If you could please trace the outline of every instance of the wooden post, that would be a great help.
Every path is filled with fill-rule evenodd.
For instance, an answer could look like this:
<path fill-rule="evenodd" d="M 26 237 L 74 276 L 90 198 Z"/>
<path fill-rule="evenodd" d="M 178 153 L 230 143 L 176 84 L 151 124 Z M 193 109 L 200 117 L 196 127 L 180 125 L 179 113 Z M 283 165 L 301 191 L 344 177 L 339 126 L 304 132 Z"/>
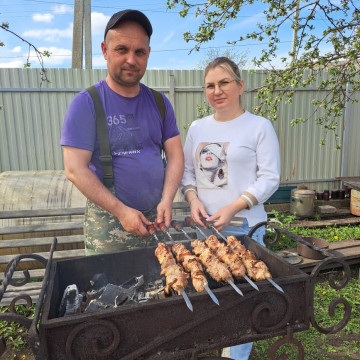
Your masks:
<path fill-rule="evenodd" d="M 85 69 L 92 69 L 92 52 L 91 31 L 91 0 L 84 0 L 84 31 L 85 53 Z"/>
<path fill-rule="evenodd" d="M 73 32 L 72 55 L 72 68 L 76 68 L 80 69 L 82 68 L 83 48 L 83 26 L 84 8 L 84 4 L 83 0 L 74 0 L 74 11 Z"/>

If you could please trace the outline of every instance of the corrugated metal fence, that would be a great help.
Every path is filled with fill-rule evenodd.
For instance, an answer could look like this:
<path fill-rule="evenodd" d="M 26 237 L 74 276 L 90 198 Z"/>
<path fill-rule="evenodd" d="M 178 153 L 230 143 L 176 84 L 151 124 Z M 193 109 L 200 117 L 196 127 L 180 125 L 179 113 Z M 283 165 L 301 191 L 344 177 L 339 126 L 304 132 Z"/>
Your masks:
<path fill-rule="evenodd" d="M 0 104 L 3 108 L 0 112 L 0 171 L 63 170 L 62 152 L 59 143 L 62 123 L 67 106 L 75 94 L 106 76 L 106 70 L 49 69 L 47 75 L 50 83 L 40 83 L 40 69 L 0 69 Z M 349 103 L 344 118 L 339 124 L 338 132 L 343 149 L 336 151 L 334 137 L 329 135 L 325 146 L 319 146 L 319 140 L 324 137 L 324 130 L 312 121 L 294 127 L 290 127 L 290 120 L 294 117 L 308 117 L 313 111 L 312 100 L 323 96 L 320 92 L 314 89 L 301 89 L 293 96 L 293 105 L 281 104 L 278 120 L 273 123 L 279 138 L 281 150 L 281 184 L 296 184 L 304 182 L 310 187 L 318 190 L 326 188 L 330 189 L 337 188 L 339 184 L 334 177 L 343 176 L 360 176 L 360 143 L 358 139 L 360 132 L 360 123 L 358 118 L 360 104 Z M 196 105 L 200 105 L 206 100 L 202 89 L 203 79 L 203 70 L 147 70 L 142 82 L 165 94 L 170 100 L 174 107 L 182 139 L 184 142 L 188 125 L 197 117 Z M 242 71 L 246 90 L 258 88 L 265 74 Z M 257 104 L 256 94 L 247 92 L 243 97 L 244 106 L 250 110 Z"/>

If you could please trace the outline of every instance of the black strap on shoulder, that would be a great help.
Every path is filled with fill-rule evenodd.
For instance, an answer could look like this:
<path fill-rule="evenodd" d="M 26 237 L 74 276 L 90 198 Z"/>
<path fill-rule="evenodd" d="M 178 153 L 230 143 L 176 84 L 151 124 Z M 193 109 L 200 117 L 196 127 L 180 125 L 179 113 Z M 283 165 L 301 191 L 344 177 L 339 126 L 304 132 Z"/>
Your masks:
<path fill-rule="evenodd" d="M 107 123 L 103 105 L 100 98 L 99 93 L 94 85 L 86 89 L 89 93 L 92 98 L 94 105 L 96 117 L 97 131 L 100 149 L 100 162 L 102 166 L 103 170 L 103 181 L 105 186 L 109 188 L 113 186 L 114 180 L 113 172 L 112 159 L 110 148 L 108 133 Z"/>
<path fill-rule="evenodd" d="M 108 133 L 107 123 L 103 105 L 100 98 L 99 93 L 94 85 L 86 89 L 90 95 L 93 101 L 96 115 L 97 133 L 99 142 L 100 150 L 100 162 L 102 166 L 103 170 L 103 181 L 105 186 L 109 188 L 113 186 L 114 182 L 113 168 L 112 163 L 112 158 L 110 148 Z M 151 89 L 157 106 L 161 116 L 162 122 L 163 124 L 165 120 L 165 105 L 164 100 L 162 96 L 157 90 Z"/>
<path fill-rule="evenodd" d="M 162 121 L 163 124 L 165 120 L 165 105 L 164 100 L 160 92 L 157 91 L 151 88 L 151 90 L 155 99 L 156 104 L 160 113 Z"/>
<path fill-rule="evenodd" d="M 162 122 L 164 125 L 165 117 L 165 105 L 164 100 L 160 92 L 157 91 L 151 88 L 156 104 L 161 116 Z M 165 168 L 166 164 L 166 156 L 163 144 L 162 142 L 161 155 L 163 160 L 164 166 Z"/>

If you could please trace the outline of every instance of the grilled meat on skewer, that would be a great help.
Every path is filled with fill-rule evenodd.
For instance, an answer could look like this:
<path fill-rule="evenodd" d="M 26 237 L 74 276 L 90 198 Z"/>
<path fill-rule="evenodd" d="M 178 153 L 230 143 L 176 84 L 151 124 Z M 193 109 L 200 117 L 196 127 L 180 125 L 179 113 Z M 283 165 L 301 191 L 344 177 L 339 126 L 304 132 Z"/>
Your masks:
<path fill-rule="evenodd" d="M 238 254 L 245 266 L 247 273 L 250 277 L 256 281 L 264 280 L 272 277 L 270 272 L 268 268 L 264 262 L 260 260 L 256 259 L 255 255 L 250 250 L 246 250 L 245 246 L 238 240 L 232 235 L 227 237 L 228 246 L 229 246 L 233 253 Z"/>
<path fill-rule="evenodd" d="M 219 241 L 215 235 L 210 235 L 205 241 L 206 245 L 211 249 L 220 260 L 228 266 L 233 276 L 238 280 L 242 279 L 246 275 L 246 271 L 245 267 L 243 263 L 237 254 L 233 253 L 229 247 L 224 243 Z"/>
<path fill-rule="evenodd" d="M 201 265 L 196 256 L 193 255 L 182 243 L 177 243 L 172 246 L 172 249 L 176 256 L 177 261 L 182 264 L 183 268 L 189 273 L 191 274 L 191 278 L 192 280 L 193 286 L 197 292 L 202 292 L 205 290 L 204 285 L 207 284 L 207 280 L 203 271 L 202 265 Z"/>
<path fill-rule="evenodd" d="M 182 290 L 187 287 L 188 283 L 189 274 L 186 273 L 181 266 L 182 265 L 177 264 L 175 259 L 169 247 L 163 243 L 159 243 L 155 250 L 155 254 L 161 266 L 161 275 L 165 275 L 166 279 L 165 293 L 168 294 L 170 293 L 170 287 L 174 289 L 179 295 L 182 295 Z"/>
<path fill-rule="evenodd" d="M 207 247 L 204 241 L 197 239 L 193 241 L 192 240 L 191 245 L 195 254 L 198 255 L 201 262 L 204 266 L 211 277 L 218 282 L 225 282 L 229 280 L 233 282 L 233 278 L 227 266 L 219 260 L 209 247 Z"/>

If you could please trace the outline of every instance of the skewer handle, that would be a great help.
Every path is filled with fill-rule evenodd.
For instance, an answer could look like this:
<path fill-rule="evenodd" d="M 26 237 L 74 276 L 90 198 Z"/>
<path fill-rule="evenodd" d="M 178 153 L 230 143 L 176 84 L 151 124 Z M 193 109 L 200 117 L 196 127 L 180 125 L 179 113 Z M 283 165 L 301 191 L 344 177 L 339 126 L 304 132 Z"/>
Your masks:
<path fill-rule="evenodd" d="M 168 229 L 165 225 L 164 223 L 160 223 L 159 225 L 158 223 L 161 232 L 166 232 Z"/>
<path fill-rule="evenodd" d="M 156 232 L 155 230 L 155 226 L 152 224 L 151 224 L 147 226 L 147 229 L 148 231 L 159 244 L 160 241 L 157 236 L 155 232 Z"/>
<path fill-rule="evenodd" d="M 182 226 L 178 221 L 174 220 L 172 220 L 171 223 L 171 225 L 175 230 L 180 231 L 182 230 Z"/>
<path fill-rule="evenodd" d="M 179 288 L 180 292 L 183 297 L 188 308 L 193 312 L 193 307 L 184 289 L 183 288 Z"/>
<path fill-rule="evenodd" d="M 190 216 L 186 216 L 184 220 L 187 225 L 192 228 L 195 228 L 195 223 L 191 217 Z"/>

